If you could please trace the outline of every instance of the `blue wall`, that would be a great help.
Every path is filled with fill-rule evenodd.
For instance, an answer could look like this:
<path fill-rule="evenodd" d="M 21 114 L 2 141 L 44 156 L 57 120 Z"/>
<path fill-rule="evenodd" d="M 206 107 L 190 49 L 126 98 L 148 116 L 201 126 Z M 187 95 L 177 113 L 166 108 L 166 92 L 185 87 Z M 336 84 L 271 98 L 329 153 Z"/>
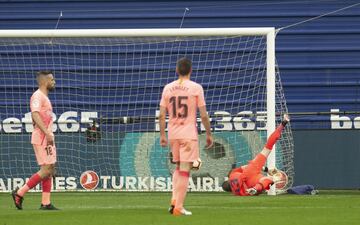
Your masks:
<path fill-rule="evenodd" d="M 308 1 L 302 2 L 292 1 L 170 1 L 21 1 L 0 1 L 0 29 L 54 29 L 61 11 L 62 15 L 58 29 L 75 28 L 154 28 L 179 27 L 185 7 L 189 8 L 182 27 L 255 27 L 272 26 L 279 28 L 301 21 L 356 3 L 358 1 Z M 277 35 L 277 59 L 281 70 L 282 78 L 289 109 L 294 112 L 305 111 L 328 111 L 332 108 L 360 111 L 360 18 L 360 6 L 352 8 L 323 18 L 283 30 Z M 330 128 L 329 124 L 321 121 L 329 121 L 329 117 L 313 117 L 301 122 L 301 118 L 294 118 L 293 128 Z"/>
<path fill-rule="evenodd" d="M 18 1 L 0 1 L 0 29 L 53 29 L 56 24 L 61 10 L 63 14 L 58 29 L 77 28 L 152 28 L 179 27 L 185 7 L 189 8 L 182 27 L 257 27 L 270 26 L 278 28 L 292 24 L 331 11 L 356 3 L 358 1 L 307 1 L 303 2 L 293 1 L 177 1 L 27 1 Z M 276 45 L 276 53 L 289 111 L 329 111 L 333 109 L 360 111 L 360 5 L 356 7 L 307 23 L 281 31 L 277 36 Z M 296 184 L 312 183 L 321 187 L 342 188 L 359 186 L 359 168 L 355 166 L 359 160 L 360 145 L 357 141 L 358 131 L 350 130 L 345 133 L 341 130 L 330 131 L 330 121 L 329 116 L 294 117 L 294 119 Z M 333 171 L 341 171 L 348 179 L 330 182 L 331 174 L 324 176 L 324 170 L 330 163 Z M 321 162 L 306 163 L 308 158 L 318 155 L 326 157 Z M 338 151 L 339 147 L 344 147 L 344 155 Z M 324 128 L 323 132 L 307 131 Z M 337 143 L 327 144 L 329 139 Z M 346 145 L 341 144 L 341 140 L 345 140 Z M 327 150 L 333 154 L 325 154 Z M 350 115 L 351 120 L 356 116 Z"/>
<path fill-rule="evenodd" d="M 360 165 L 358 161 L 360 158 L 360 130 L 350 130 L 340 131 L 319 130 L 313 131 L 298 130 L 294 132 L 295 148 L 295 154 L 294 158 L 295 164 L 295 181 L 294 185 L 307 184 L 314 184 L 320 188 L 360 188 Z"/>

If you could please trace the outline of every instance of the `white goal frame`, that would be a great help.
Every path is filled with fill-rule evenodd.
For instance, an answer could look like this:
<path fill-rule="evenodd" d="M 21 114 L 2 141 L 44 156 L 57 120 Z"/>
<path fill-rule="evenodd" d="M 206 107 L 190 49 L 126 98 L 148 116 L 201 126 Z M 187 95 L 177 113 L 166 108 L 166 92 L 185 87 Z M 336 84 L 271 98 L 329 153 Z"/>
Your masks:
<path fill-rule="evenodd" d="M 0 30 L 0 38 L 55 38 L 78 37 L 148 37 L 155 36 L 172 37 L 191 36 L 229 36 L 240 35 L 249 36 L 266 35 L 266 46 L 267 56 L 266 60 L 267 86 L 267 137 L 275 130 L 275 114 L 276 116 L 275 107 L 275 83 L 276 78 L 275 65 L 275 27 L 260 27 L 258 28 L 179 28 L 157 29 L 71 29 L 49 30 Z M 276 153 L 274 149 L 268 158 L 267 163 L 269 168 L 275 168 L 275 157 Z M 275 195 L 275 188 L 273 184 L 272 188 L 269 192 L 270 195 Z"/>

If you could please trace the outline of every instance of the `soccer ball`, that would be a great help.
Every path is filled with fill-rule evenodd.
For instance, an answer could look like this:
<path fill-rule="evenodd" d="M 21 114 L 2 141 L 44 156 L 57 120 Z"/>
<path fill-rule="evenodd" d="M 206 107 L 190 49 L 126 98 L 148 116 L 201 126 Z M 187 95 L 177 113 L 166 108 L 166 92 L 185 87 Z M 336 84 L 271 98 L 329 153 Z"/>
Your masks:
<path fill-rule="evenodd" d="M 193 170 L 197 171 L 198 170 L 201 168 L 202 162 L 200 158 L 197 159 L 197 160 L 193 162 L 192 169 Z"/>
<path fill-rule="evenodd" d="M 288 182 L 288 177 L 284 171 L 278 170 L 277 171 L 273 176 L 273 180 L 276 186 L 276 189 L 281 190 L 285 188 L 287 186 Z"/>

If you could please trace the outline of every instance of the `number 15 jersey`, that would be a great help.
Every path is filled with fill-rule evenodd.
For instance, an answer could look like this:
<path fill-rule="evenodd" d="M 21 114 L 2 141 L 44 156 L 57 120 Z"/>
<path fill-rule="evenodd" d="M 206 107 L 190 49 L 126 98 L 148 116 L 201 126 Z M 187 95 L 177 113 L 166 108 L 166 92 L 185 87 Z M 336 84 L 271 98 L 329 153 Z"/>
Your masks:
<path fill-rule="evenodd" d="M 161 106 L 166 108 L 169 116 L 168 127 L 168 139 L 191 139 L 196 140 L 198 139 L 197 124 L 197 111 L 198 107 L 205 106 L 204 92 L 202 86 L 199 84 L 190 80 L 177 80 L 168 84 L 164 87 L 161 100 L 160 105 Z"/>

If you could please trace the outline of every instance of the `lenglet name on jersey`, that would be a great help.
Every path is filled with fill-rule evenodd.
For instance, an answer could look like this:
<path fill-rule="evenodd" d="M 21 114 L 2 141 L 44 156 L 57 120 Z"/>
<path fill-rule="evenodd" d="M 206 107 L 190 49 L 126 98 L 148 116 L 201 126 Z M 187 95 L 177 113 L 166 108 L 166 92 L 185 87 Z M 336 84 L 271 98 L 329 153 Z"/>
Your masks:
<path fill-rule="evenodd" d="M 181 85 L 177 85 L 171 88 L 170 89 L 171 92 L 178 90 L 188 91 L 189 89 L 190 88 Z"/>

